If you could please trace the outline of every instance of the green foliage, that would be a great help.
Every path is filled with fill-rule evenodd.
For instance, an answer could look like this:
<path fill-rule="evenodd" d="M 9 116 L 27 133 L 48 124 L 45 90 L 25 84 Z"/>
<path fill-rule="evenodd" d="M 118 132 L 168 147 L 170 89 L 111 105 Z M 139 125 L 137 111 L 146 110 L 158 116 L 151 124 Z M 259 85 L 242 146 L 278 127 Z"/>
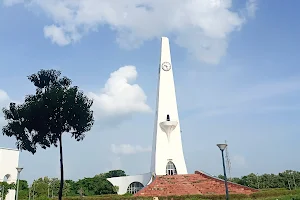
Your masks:
<path fill-rule="evenodd" d="M 40 70 L 40 71 L 27 77 L 33 83 L 36 88 L 35 94 L 26 96 L 23 104 L 10 103 L 9 108 L 3 108 L 4 116 L 8 123 L 2 130 L 4 135 L 11 137 L 14 136 L 17 140 L 16 144 L 18 149 L 29 151 L 34 154 L 36 151 L 38 145 L 45 149 L 53 145 L 56 147 L 59 145 L 60 151 L 60 158 L 61 178 L 59 194 L 59 199 L 61 199 L 63 192 L 63 187 L 64 179 L 63 174 L 62 133 L 70 133 L 78 141 L 82 140 L 85 135 L 84 133 L 90 130 L 94 122 L 93 115 L 91 108 L 93 101 L 88 98 L 83 92 L 79 90 L 77 86 L 71 86 L 71 80 L 66 77 L 60 77 L 61 73 L 55 70 Z"/>
<path fill-rule="evenodd" d="M 91 178 L 85 178 L 80 180 L 74 184 L 74 189 L 75 191 L 79 191 L 81 188 L 83 191 L 83 195 L 88 196 L 94 195 L 109 194 L 116 194 L 116 192 L 113 186 L 110 182 L 106 180 L 106 176 L 104 175 L 96 175 L 95 177 Z"/>
<path fill-rule="evenodd" d="M 58 195 L 60 184 L 60 180 L 56 178 L 52 178 L 44 177 L 45 178 L 40 178 L 36 180 L 35 179 L 31 186 L 31 187 L 25 190 L 20 190 L 20 193 L 23 193 L 22 198 L 20 194 L 18 199 L 23 200 L 28 199 L 28 198 L 30 194 L 31 199 L 35 198 L 48 198 L 57 197 Z M 63 196 L 71 195 L 70 194 L 70 183 L 67 181 L 64 182 L 63 192 Z"/>
<path fill-rule="evenodd" d="M 40 197 L 47 194 L 48 192 L 48 190 L 50 186 L 51 180 L 47 177 L 43 177 L 45 178 L 39 178 L 38 180 L 34 180 L 33 185 L 33 187 L 31 191 L 31 195 L 37 197 L 35 196 Z"/>
<path fill-rule="evenodd" d="M 219 178 L 224 180 L 225 179 L 224 175 L 218 175 L 218 179 Z"/>
<path fill-rule="evenodd" d="M 25 190 L 25 191 L 29 189 L 28 184 L 29 183 L 25 180 L 19 180 L 19 190 Z"/>
<path fill-rule="evenodd" d="M 105 177 L 108 178 L 117 177 L 126 176 L 126 175 L 125 171 L 121 170 L 112 170 L 110 171 L 106 173 L 105 172 Z"/>
<path fill-rule="evenodd" d="M 19 192 L 18 197 L 20 200 L 25 199 L 23 200 L 28 199 L 29 192 L 29 188 L 28 183 L 26 180 L 19 180 Z"/>
<path fill-rule="evenodd" d="M 119 186 L 113 186 L 113 191 L 116 193 L 118 193 L 119 190 Z"/>
<path fill-rule="evenodd" d="M 117 188 L 110 183 L 107 179 L 108 178 L 115 177 L 126 176 L 126 173 L 122 170 L 112 170 L 106 173 L 100 174 L 99 174 L 91 178 L 87 178 L 81 179 L 80 180 L 76 182 L 69 180 L 68 181 L 70 184 L 70 191 L 69 195 L 79 195 L 88 196 L 95 195 L 112 194 L 116 194 L 117 192 Z"/>
<path fill-rule="evenodd" d="M 233 178 L 229 180 L 229 181 L 233 182 L 250 187 L 255 188 L 262 189 L 281 188 L 285 188 L 290 190 L 295 189 L 300 186 L 300 172 L 289 170 L 287 170 L 283 172 L 278 174 L 279 175 L 272 174 L 254 175 L 256 174 L 252 173 L 246 176 L 244 176 L 240 178 Z M 218 177 L 222 179 L 224 179 L 224 175 L 219 175 Z"/>
<path fill-rule="evenodd" d="M 30 191 L 26 190 L 19 190 L 19 192 L 18 196 L 19 200 L 27 200 L 28 199 L 29 193 L 28 192 Z"/>
<path fill-rule="evenodd" d="M 26 150 L 32 153 L 36 152 L 37 143 L 43 148 L 50 147 L 51 144 L 57 146 L 60 138 L 63 133 L 70 133 L 78 142 L 84 138 L 84 133 L 90 130 L 93 124 L 93 113 L 90 109 L 93 102 L 89 99 L 75 86 L 71 87 L 71 81 L 69 78 L 65 77 L 60 78 L 61 72 L 54 70 L 40 70 L 37 74 L 33 74 L 27 78 L 36 86 L 36 93 L 33 95 L 27 95 L 23 104 L 10 103 L 9 109 L 3 107 L 4 116 L 8 123 L 3 129 L 3 134 L 10 137 L 15 135 L 17 142 L 17 147 L 21 149 Z"/>
<path fill-rule="evenodd" d="M 13 184 L 9 184 L 6 182 L 0 182 L 0 190 L 1 196 L 0 196 L 1 198 L 3 194 L 4 200 L 8 192 L 8 190 L 13 189 L 15 189 L 15 184 L 11 183 Z"/>
<path fill-rule="evenodd" d="M 300 190 L 298 189 L 294 190 L 280 189 L 270 189 L 268 190 L 267 190 L 251 194 L 250 197 L 256 199 L 254 198 L 258 198 L 275 197 L 283 196 L 294 195 L 300 195 Z"/>
<path fill-rule="evenodd" d="M 123 170 L 113 170 L 106 173 L 100 174 L 95 176 L 91 178 L 85 178 L 77 181 L 69 180 L 64 180 L 63 195 L 64 197 L 69 196 L 67 197 L 74 196 L 85 196 L 115 194 L 117 193 L 116 189 L 110 182 L 105 179 L 114 175 L 114 177 L 127 175 Z M 60 180 L 56 178 L 52 178 L 44 177 L 45 178 L 40 178 L 36 180 L 32 183 L 31 187 L 28 188 L 27 180 L 20 180 L 19 193 L 19 200 L 27 200 L 29 196 L 29 191 L 31 199 L 39 199 L 57 198 L 60 184 Z"/>

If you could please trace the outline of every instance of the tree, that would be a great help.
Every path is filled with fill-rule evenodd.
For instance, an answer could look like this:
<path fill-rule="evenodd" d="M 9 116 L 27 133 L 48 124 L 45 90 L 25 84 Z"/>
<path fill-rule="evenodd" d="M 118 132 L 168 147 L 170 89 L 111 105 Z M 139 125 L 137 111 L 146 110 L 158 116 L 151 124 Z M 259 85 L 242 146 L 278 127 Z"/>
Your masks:
<path fill-rule="evenodd" d="M 48 177 L 43 177 L 45 178 L 40 178 L 34 181 L 33 184 L 35 188 L 34 191 L 34 195 L 38 196 L 39 197 L 44 196 L 42 197 L 47 197 L 48 195 L 48 191 L 50 180 Z"/>
<path fill-rule="evenodd" d="M 61 72 L 56 70 L 40 70 L 40 71 L 27 77 L 33 83 L 36 88 L 35 94 L 26 96 L 23 104 L 10 103 L 9 108 L 3 108 L 5 118 L 8 123 L 2 130 L 4 135 L 11 137 L 14 136 L 17 140 L 16 144 L 17 148 L 31 152 L 33 154 L 35 153 L 38 145 L 45 149 L 53 145 L 56 147 L 59 146 L 60 154 L 60 172 L 61 176 L 59 192 L 59 200 L 62 199 L 64 180 L 63 159 L 62 136 L 65 133 L 70 133 L 78 141 L 83 140 L 86 132 L 90 130 L 94 122 L 93 113 L 91 109 L 93 102 L 79 90 L 77 86 L 71 86 L 71 80 L 66 77 L 60 77 Z"/>
<path fill-rule="evenodd" d="M 85 178 L 80 180 L 76 183 L 76 187 L 77 193 L 81 192 L 86 196 L 96 195 L 109 194 L 114 194 L 116 193 L 113 186 L 106 178 L 105 174 L 99 174 L 101 175 L 97 175 L 92 178 Z"/>
<path fill-rule="evenodd" d="M 218 175 L 218 178 L 221 179 L 225 180 L 225 179 L 224 175 Z"/>
<path fill-rule="evenodd" d="M 28 182 L 25 180 L 19 180 L 19 190 L 18 199 L 23 200 L 28 199 L 29 191 Z"/>
<path fill-rule="evenodd" d="M 0 182 L 0 190 L 1 194 L 0 198 L 2 199 L 3 196 L 3 200 L 5 200 L 7 194 L 10 189 L 15 189 L 15 185 L 14 183 L 10 184 L 9 184 L 6 182 Z"/>
<path fill-rule="evenodd" d="M 113 186 L 114 192 L 117 193 L 119 192 L 119 186 Z"/>
<path fill-rule="evenodd" d="M 285 171 L 278 174 L 279 175 L 273 174 L 268 174 L 256 175 L 252 173 L 246 176 L 244 176 L 240 178 L 233 178 L 229 181 L 236 183 L 247 186 L 260 189 L 277 188 L 283 188 L 291 190 L 296 189 L 297 189 L 300 184 L 300 172 L 291 170 L 285 170 Z M 224 176 L 220 175 L 218 177 L 224 180 Z"/>
<path fill-rule="evenodd" d="M 125 171 L 121 170 L 112 170 L 110 171 L 106 173 L 105 172 L 105 177 L 108 178 L 117 177 L 126 176 L 126 175 Z"/>
<path fill-rule="evenodd" d="M 74 196 L 79 192 L 75 190 L 77 189 L 76 186 L 76 182 L 72 180 L 66 180 L 65 183 L 69 186 L 67 187 L 63 187 L 66 188 L 64 192 L 65 192 L 66 196 Z"/>

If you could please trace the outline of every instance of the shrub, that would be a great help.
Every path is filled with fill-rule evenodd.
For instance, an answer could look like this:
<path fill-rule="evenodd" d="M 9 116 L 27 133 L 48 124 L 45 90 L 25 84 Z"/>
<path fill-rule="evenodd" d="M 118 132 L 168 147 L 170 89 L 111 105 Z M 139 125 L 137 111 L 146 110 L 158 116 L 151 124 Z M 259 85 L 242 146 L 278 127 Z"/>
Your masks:
<path fill-rule="evenodd" d="M 269 189 L 271 190 L 266 190 L 251 194 L 250 197 L 254 199 L 260 198 L 273 197 L 277 197 L 291 195 L 298 195 L 300 194 L 300 190 L 290 190 L 282 189 L 284 190 L 280 189 Z"/>

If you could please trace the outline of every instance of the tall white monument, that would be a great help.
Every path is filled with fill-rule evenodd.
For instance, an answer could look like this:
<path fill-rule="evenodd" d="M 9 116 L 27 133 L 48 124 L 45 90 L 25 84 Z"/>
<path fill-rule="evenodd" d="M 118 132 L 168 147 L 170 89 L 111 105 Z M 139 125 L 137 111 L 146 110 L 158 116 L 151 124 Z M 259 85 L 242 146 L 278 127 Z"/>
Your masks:
<path fill-rule="evenodd" d="M 157 105 L 155 117 L 155 122 L 153 138 L 152 156 L 150 172 L 149 173 L 133 176 L 117 177 L 108 179 L 114 186 L 118 186 L 118 194 L 123 194 L 127 192 L 131 193 L 135 193 L 147 185 L 151 183 L 155 175 L 166 175 L 187 174 L 187 170 L 183 153 L 182 146 L 180 126 L 177 107 L 176 95 L 173 76 L 173 69 L 171 59 L 170 47 L 168 38 L 162 36 L 161 43 L 161 55 L 159 69 L 159 75 L 157 99 Z"/>
<path fill-rule="evenodd" d="M 177 105 L 175 88 L 173 76 L 173 69 L 171 59 L 170 47 L 168 38 L 162 36 L 161 43 L 161 53 L 159 73 L 158 89 L 157 100 L 157 104 L 155 120 L 154 133 L 152 151 L 152 156 L 151 171 L 158 175 L 187 174 L 187 170 L 184 157 L 182 146 L 180 125 L 179 121 Z"/>
<path fill-rule="evenodd" d="M 13 149 L 4 148 L 0 148 L 0 182 L 7 182 L 8 184 L 15 183 L 16 183 L 17 177 L 17 169 L 19 161 L 19 150 Z M 8 194 L 6 195 L 5 200 L 15 200 L 15 190 L 9 190 Z M 2 188 L 0 188 L 0 194 L 1 192 L 0 199 L 2 200 Z"/>

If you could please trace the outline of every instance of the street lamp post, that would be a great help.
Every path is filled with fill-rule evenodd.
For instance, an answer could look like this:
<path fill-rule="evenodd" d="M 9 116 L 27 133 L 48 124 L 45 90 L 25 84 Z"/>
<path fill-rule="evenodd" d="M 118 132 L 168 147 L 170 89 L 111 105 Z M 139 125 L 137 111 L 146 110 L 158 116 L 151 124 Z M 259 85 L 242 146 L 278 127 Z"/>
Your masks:
<path fill-rule="evenodd" d="M 23 169 L 24 168 L 18 167 L 16 168 L 18 173 L 17 178 L 17 187 L 16 196 L 16 200 L 18 200 L 19 185 L 20 174 Z"/>
<path fill-rule="evenodd" d="M 224 153 L 225 148 L 226 150 L 227 144 L 217 144 L 217 145 L 221 151 L 222 155 L 223 168 L 224 174 L 225 186 L 226 196 L 226 200 L 229 200 L 229 195 L 227 181 L 226 170 L 225 166 Z"/>

